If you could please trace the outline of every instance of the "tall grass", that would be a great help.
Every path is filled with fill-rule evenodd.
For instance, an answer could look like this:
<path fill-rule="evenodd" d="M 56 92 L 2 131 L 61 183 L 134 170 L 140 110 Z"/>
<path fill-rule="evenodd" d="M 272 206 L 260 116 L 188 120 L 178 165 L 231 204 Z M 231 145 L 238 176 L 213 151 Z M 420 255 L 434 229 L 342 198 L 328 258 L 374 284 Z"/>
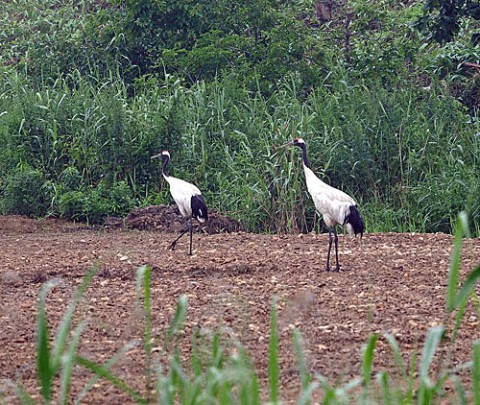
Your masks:
<path fill-rule="evenodd" d="M 478 158 L 480 129 L 477 121 L 468 119 L 456 102 L 442 94 L 439 86 L 427 91 L 413 87 L 385 89 L 380 82 L 349 81 L 347 74 L 339 68 L 325 79 L 325 84 L 306 96 L 298 91 L 295 78 L 287 79 L 269 98 L 226 81 L 202 82 L 186 88 L 175 76 L 161 82 L 153 78 L 137 82 L 133 95 L 118 75 L 99 83 L 74 72 L 42 85 L 34 84 L 18 73 L 9 75 L 0 84 L 0 140 L 4 146 L 0 151 L 0 208 L 3 213 L 14 212 L 40 216 L 50 214 L 96 222 L 106 215 L 123 215 L 135 206 L 170 201 L 160 175 L 160 166 L 148 158 L 161 149 L 170 149 L 172 156 L 172 173 L 196 183 L 203 191 L 211 208 L 225 212 L 241 220 L 247 230 L 270 232 L 303 232 L 319 227 L 314 208 L 306 192 L 299 157 L 293 152 L 277 152 L 275 146 L 299 134 L 307 141 L 310 159 L 315 171 L 329 183 L 350 193 L 359 200 L 369 231 L 451 231 L 455 212 L 467 209 L 477 231 L 480 208 L 477 196 L 479 188 Z M 18 177 L 19 167 L 26 176 Z"/>
<path fill-rule="evenodd" d="M 145 387 L 141 391 L 133 389 L 129 382 L 116 377 L 111 371 L 112 366 L 138 342 L 129 342 L 103 365 L 78 354 L 78 348 L 82 333 L 87 326 L 87 320 L 81 320 L 75 328 L 72 321 L 75 309 L 95 274 L 95 269 L 88 273 L 61 320 L 54 340 L 50 339 L 46 301 L 47 296 L 54 284 L 47 281 L 40 294 L 37 329 L 37 373 L 41 395 L 46 404 L 55 401 L 61 403 L 72 402 L 70 387 L 72 383 L 74 364 L 86 368 L 94 374 L 74 401 L 80 403 L 99 379 L 106 379 L 139 404 L 156 402 L 164 404 L 182 403 L 259 404 L 261 387 L 257 374 L 240 342 L 222 338 L 221 333 L 202 334 L 194 333 L 189 361 L 181 358 L 176 335 L 183 327 L 188 305 L 186 296 L 180 297 L 170 326 L 161 338 L 152 338 L 152 321 L 151 268 L 141 267 L 137 273 L 137 304 L 144 312 Z M 305 356 L 300 331 L 294 330 L 293 345 L 298 367 L 300 393 L 298 399 L 299 404 L 309 404 L 314 397 L 326 404 L 361 403 L 380 402 L 384 403 L 427 404 L 436 403 L 444 397 L 447 382 L 452 381 L 458 403 L 478 403 L 480 399 L 480 342 L 474 342 L 472 349 L 472 361 L 454 366 L 451 357 L 464 314 L 465 305 L 471 296 L 478 300 L 475 289 L 480 273 L 480 265 L 471 271 L 460 284 L 460 256 L 463 237 L 469 233 L 463 213 L 456 222 L 456 231 L 449 276 L 447 281 L 445 325 L 433 326 L 428 332 L 417 363 L 417 356 L 413 355 L 407 366 L 398 343 L 392 335 L 371 334 L 363 348 L 361 366 L 357 377 L 337 387 L 322 376 L 311 372 Z M 282 403 L 279 340 L 277 329 L 276 300 L 271 305 L 268 378 L 269 403 Z M 381 338 L 390 346 L 397 372 L 391 373 L 375 366 L 376 345 Z M 20 385 L 17 392 L 20 402 L 26 404 L 35 403 L 30 394 Z M 470 372 L 471 386 L 462 383 L 460 373 Z M 159 358 L 153 356 L 153 347 L 161 354 Z M 449 319 L 454 319 L 452 326 Z"/>

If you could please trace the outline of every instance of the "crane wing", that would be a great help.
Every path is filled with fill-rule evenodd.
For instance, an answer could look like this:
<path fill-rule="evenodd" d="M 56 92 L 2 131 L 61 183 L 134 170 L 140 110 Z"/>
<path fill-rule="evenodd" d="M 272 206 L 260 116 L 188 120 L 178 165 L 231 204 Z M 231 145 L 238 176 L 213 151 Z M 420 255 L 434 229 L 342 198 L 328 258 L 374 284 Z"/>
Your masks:
<path fill-rule="evenodd" d="M 181 179 L 175 178 L 170 176 L 166 179 L 170 186 L 170 192 L 182 215 L 185 216 L 192 216 L 191 200 L 193 196 L 197 196 L 201 195 L 201 191 L 194 185 L 188 182 Z"/>
<path fill-rule="evenodd" d="M 322 188 L 312 193 L 311 194 L 313 200 L 317 211 L 322 214 L 324 220 L 327 227 L 331 227 L 337 224 L 343 225 L 346 217 L 350 211 L 350 206 L 356 205 L 355 201 L 347 194 L 324 183 Z"/>

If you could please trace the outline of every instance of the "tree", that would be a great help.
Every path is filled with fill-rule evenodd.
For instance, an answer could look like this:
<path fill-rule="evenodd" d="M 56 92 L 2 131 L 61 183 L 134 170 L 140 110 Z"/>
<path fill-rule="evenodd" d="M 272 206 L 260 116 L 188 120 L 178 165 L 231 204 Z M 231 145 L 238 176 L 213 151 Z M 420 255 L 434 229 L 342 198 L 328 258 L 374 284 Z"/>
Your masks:
<path fill-rule="evenodd" d="M 424 13 L 420 20 L 418 25 L 420 29 L 428 34 L 429 38 L 439 43 L 444 43 L 453 41 L 456 33 L 458 33 L 462 19 L 470 17 L 480 22 L 480 3 L 476 0 L 425 0 L 424 7 Z M 476 43 L 480 43 L 480 31 L 478 32 L 473 32 L 471 38 L 472 42 Z"/>

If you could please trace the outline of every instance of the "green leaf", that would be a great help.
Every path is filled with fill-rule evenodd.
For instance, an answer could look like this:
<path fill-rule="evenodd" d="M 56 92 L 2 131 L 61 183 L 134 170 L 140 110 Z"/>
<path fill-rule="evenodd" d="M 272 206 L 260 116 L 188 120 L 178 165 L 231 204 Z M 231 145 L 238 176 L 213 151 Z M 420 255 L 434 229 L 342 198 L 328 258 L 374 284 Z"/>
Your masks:
<path fill-rule="evenodd" d="M 473 345 L 473 399 L 475 404 L 480 404 L 480 341 L 477 340 Z"/>
<path fill-rule="evenodd" d="M 437 326 L 430 329 L 430 330 L 423 348 L 419 367 L 419 371 L 421 382 L 427 386 L 431 385 L 429 377 L 430 367 L 435 353 L 437 349 L 445 330 L 443 326 Z"/>
<path fill-rule="evenodd" d="M 454 310 L 456 302 L 456 294 L 461 262 L 461 256 L 463 237 L 468 231 L 468 221 L 465 212 L 461 212 L 457 219 L 455 235 L 453 248 L 451 256 L 451 261 L 449 274 L 447 288 L 446 306 L 448 312 L 452 312 Z"/>
<path fill-rule="evenodd" d="M 363 383 L 364 387 L 368 387 L 370 383 L 372 370 L 373 367 L 374 351 L 379 335 L 376 333 L 370 336 L 367 344 L 364 348 L 362 365 L 362 369 Z"/>
<path fill-rule="evenodd" d="M 49 402 L 51 398 L 51 392 L 52 380 L 56 370 L 51 361 L 50 354 L 49 337 L 48 324 L 46 312 L 46 299 L 49 291 L 54 287 L 59 284 L 58 280 L 48 282 L 43 285 L 40 293 L 37 320 L 37 374 L 39 381 L 43 398 L 45 402 Z"/>
<path fill-rule="evenodd" d="M 462 286 L 455 299 L 454 305 L 456 309 L 466 301 L 474 288 L 477 282 L 477 280 L 480 276 L 480 264 L 474 270 L 469 273 L 466 280 Z"/>
<path fill-rule="evenodd" d="M 318 389 L 320 385 L 319 382 L 314 381 L 301 388 L 302 389 L 301 394 L 299 399 L 297 405 L 307 405 L 311 403 L 312 396 L 314 392 Z"/>
<path fill-rule="evenodd" d="M 75 358 L 81 335 L 87 324 L 87 321 L 82 321 L 75 330 L 72 337 L 69 347 L 68 351 L 63 355 L 62 360 L 62 367 L 60 392 L 59 401 L 60 404 L 67 404 L 69 401 L 69 396 L 71 384 L 71 379 L 73 368 L 75 364 Z"/>
<path fill-rule="evenodd" d="M 36 405 L 36 401 L 32 398 L 21 384 L 19 384 L 16 389 L 16 394 L 20 401 L 20 405 Z"/>
<path fill-rule="evenodd" d="M 147 359 L 146 362 L 146 370 L 147 374 L 146 379 L 146 383 L 147 391 L 150 391 L 152 383 L 151 378 L 152 372 L 151 368 L 152 338 L 152 324 L 151 301 L 151 266 L 142 266 L 137 270 L 136 279 L 136 297 L 137 305 L 140 305 L 140 295 L 143 290 L 143 307 L 145 315 L 144 345 Z"/>
<path fill-rule="evenodd" d="M 277 316 L 276 315 L 276 300 L 274 300 L 271 306 L 270 327 L 269 354 L 269 360 L 268 364 L 269 376 L 270 400 L 271 404 L 277 404 L 279 400 L 279 369 L 278 346 Z"/>
<path fill-rule="evenodd" d="M 392 396 L 388 374 L 387 372 L 383 371 L 382 372 L 378 374 L 377 378 L 380 385 L 382 389 L 383 405 L 387 405 L 391 403 L 393 398 Z"/>
<path fill-rule="evenodd" d="M 455 377 L 453 380 L 455 386 L 455 390 L 457 394 L 458 404 L 463 405 L 468 405 L 469 403 L 467 396 L 459 378 Z M 475 405 L 479 403 L 474 401 Z"/>
<path fill-rule="evenodd" d="M 188 306 L 188 299 L 186 295 L 182 295 L 177 302 L 176 312 L 168 330 L 165 338 L 163 346 L 164 350 L 168 345 L 176 332 L 180 329 L 183 324 L 186 317 L 187 310 Z"/>
<path fill-rule="evenodd" d="M 297 359 L 297 367 L 300 375 L 302 390 L 304 390 L 308 387 L 311 380 L 311 376 L 308 372 L 307 362 L 305 354 L 302 336 L 299 330 L 295 329 L 293 333 L 293 339 L 296 361 Z"/>
<path fill-rule="evenodd" d="M 129 395 L 138 403 L 145 404 L 149 402 L 142 395 L 127 384 L 124 381 L 110 373 L 108 369 L 90 360 L 83 357 L 77 355 L 74 362 L 86 368 L 92 372 L 99 377 L 104 378 L 109 381 L 122 391 Z"/>
<path fill-rule="evenodd" d="M 52 361 L 54 369 L 58 369 L 61 358 L 65 350 L 67 341 L 71 326 L 73 316 L 77 305 L 99 269 L 97 266 L 88 271 L 81 284 L 75 293 L 73 298 L 69 305 L 67 310 L 64 315 L 58 328 L 53 348 Z"/>
<path fill-rule="evenodd" d="M 384 336 L 392 349 L 395 362 L 402 375 L 404 382 L 406 381 L 407 376 L 403 359 L 400 348 L 394 336 L 388 333 L 387 332 Z"/>
<path fill-rule="evenodd" d="M 131 341 L 126 344 L 115 353 L 115 355 L 111 358 L 102 366 L 105 370 L 109 370 L 114 364 L 130 350 L 137 345 L 137 342 Z M 79 395 L 75 400 L 76 405 L 81 403 L 83 399 L 86 395 L 93 387 L 96 382 L 102 377 L 95 374 L 84 387 L 82 391 Z"/>

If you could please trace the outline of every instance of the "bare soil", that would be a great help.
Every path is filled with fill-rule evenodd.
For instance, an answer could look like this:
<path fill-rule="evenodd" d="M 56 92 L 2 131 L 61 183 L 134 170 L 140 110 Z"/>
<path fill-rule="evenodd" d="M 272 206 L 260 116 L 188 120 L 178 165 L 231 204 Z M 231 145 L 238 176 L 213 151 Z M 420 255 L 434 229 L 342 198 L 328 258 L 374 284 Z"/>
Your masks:
<path fill-rule="evenodd" d="M 184 359 L 188 359 L 193 331 L 198 329 L 207 337 L 211 331 L 221 331 L 224 343 L 230 351 L 236 338 L 245 346 L 256 367 L 265 395 L 268 382 L 268 352 L 270 307 L 273 297 L 277 297 L 280 343 L 281 395 L 286 403 L 294 403 L 298 396 L 300 384 L 292 341 L 292 331 L 296 328 L 302 332 L 309 370 L 324 376 L 333 384 L 345 383 L 360 375 L 362 347 L 372 333 L 391 334 L 397 339 L 407 367 L 414 353 L 420 356 L 427 332 L 431 327 L 447 322 L 451 331 L 452 320 L 445 313 L 445 296 L 453 237 L 445 234 L 366 234 L 361 242 L 339 235 L 341 272 L 325 272 L 328 236 L 324 234 L 290 235 L 262 235 L 239 232 L 239 224 L 219 216 L 217 230 L 196 233 L 193 238 L 194 256 L 188 256 L 188 237 L 183 238 L 174 251 L 168 249 L 171 241 L 182 226 L 174 211 L 162 219 L 166 209 L 150 208 L 132 214 L 123 221 L 110 220 L 106 226 L 96 228 L 55 220 L 38 221 L 16 216 L 0 217 L 0 403 L 16 403 L 14 387 L 21 382 L 29 393 L 39 400 L 35 356 L 37 300 L 42 285 L 46 280 L 59 279 L 60 283 L 48 295 L 48 313 L 51 332 L 55 330 L 76 289 L 89 269 L 96 265 L 100 268 L 76 312 L 76 322 L 88 319 L 79 350 L 82 355 L 100 363 L 106 362 L 120 347 L 133 340 L 143 341 L 144 317 L 136 304 L 135 275 L 140 265 L 152 265 L 153 335 L 161 339 L 170 324 L 178 298 L 183 294 L 188 295 L 189 307 L 184 333 L 178 341 Z M 471 360 L 472 342 L 479 337 L 479 317 L 473 305 L 469 304 L 452 353 L 451 364 L 455 366 Z M 145 389 L 145 354 L 140 343 L 127 353 L 112 370 L 140 391 Z M 131 399 L 107 382 L 99 381 L 81 403 L 132 403 Z M 380 337 L 375 354 L 374 373 L 385 369 L 398 381 L 399 372 L 386 338 Z M 462 278 L 480 262 L 480 239 L 465 240 L 462 256 Z M 75 367 L 71 397 L 79 394 L 91 375 L 80 367 Z M 449 334 L 439 353 L 445 355 Z M 463 381 L 470 390 L 468 372 Z M 164 227 L 167 221 L 178 223 L 172 227 Z"/>

